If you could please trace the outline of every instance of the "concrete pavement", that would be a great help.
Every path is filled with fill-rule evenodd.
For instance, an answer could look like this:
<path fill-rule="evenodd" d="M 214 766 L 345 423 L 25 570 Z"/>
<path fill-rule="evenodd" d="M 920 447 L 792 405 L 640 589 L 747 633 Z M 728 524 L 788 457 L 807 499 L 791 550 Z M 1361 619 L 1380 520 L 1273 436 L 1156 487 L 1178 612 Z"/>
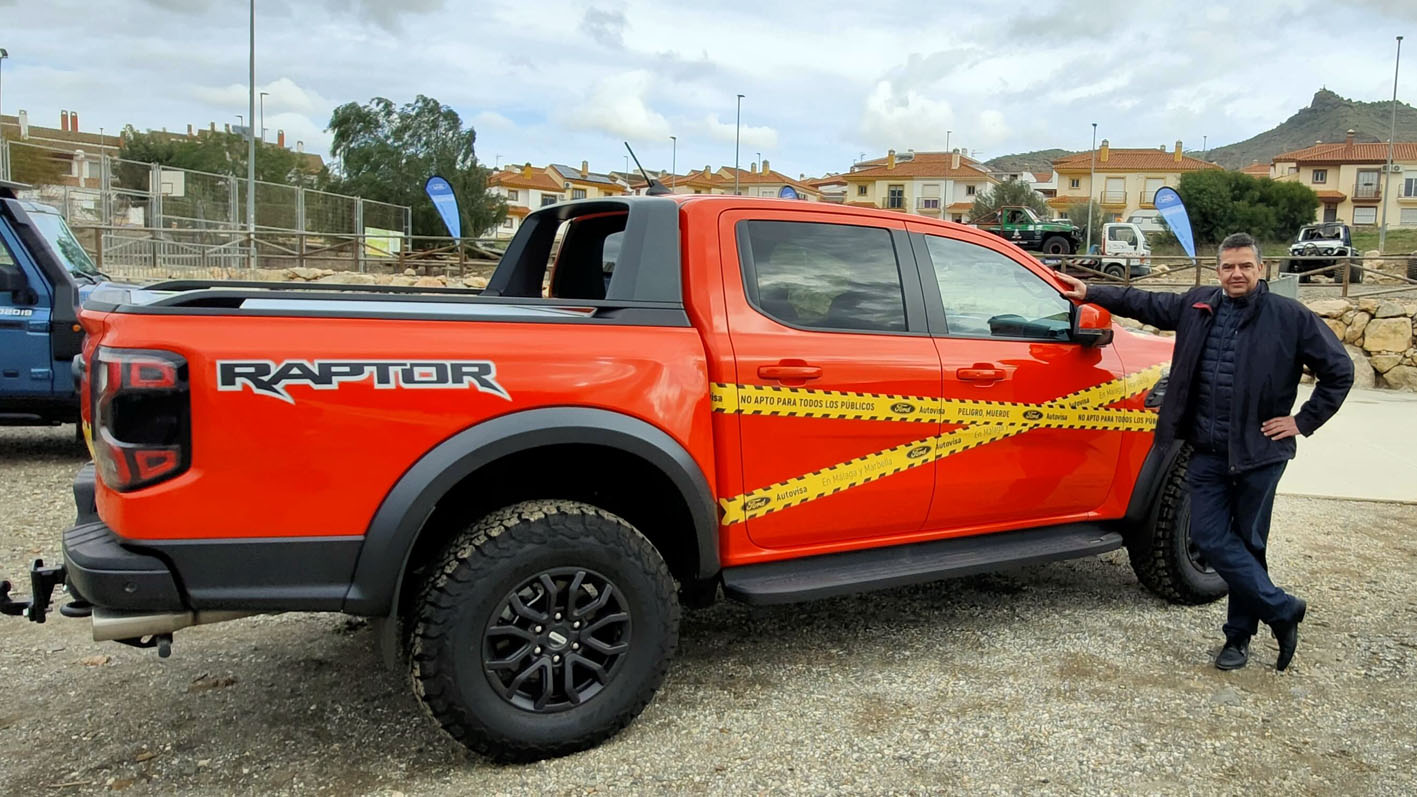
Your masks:
<path fill-rule="evenodd" d="M 1358 390 L 1354 389 L 1335 416 L 1311 437 L 1299 439 L 1297 457 L 1289 465 L 1277 488 L 1282 494 L 1358 499 L 1417 502 L 1417 394 L 1386 390 Z M 1309 396 L 1312 386 L 1302 384 L 1296 411 Z"/>

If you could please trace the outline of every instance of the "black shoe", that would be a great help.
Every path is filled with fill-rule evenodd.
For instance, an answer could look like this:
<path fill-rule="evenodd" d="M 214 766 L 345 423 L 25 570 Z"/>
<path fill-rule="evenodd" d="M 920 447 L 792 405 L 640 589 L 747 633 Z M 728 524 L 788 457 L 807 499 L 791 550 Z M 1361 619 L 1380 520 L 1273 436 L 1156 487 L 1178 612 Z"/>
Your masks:
<path fill-rule="evenodd" d="M 1222 670 L 1235 670 L 1245 667 L 1248 661 L 1249 645 L 1249 638 L 1242 639 L 1228 638 L 1215 660 L 1215 668 Z"/>
<path fill-rule="evenodd" d="M 1292 620 L 1288 622 L 1271 624 L 1271 628 L 1277 642 L 1279 650 L 1276 662 L 1276 671 L 1284 671 L 1291 662 L 1296 650 L 1298 641 L 1298 627 L 1305 617 L 1307 605 L 1303 599 L 1295 598 L 1297 607 Z"/>

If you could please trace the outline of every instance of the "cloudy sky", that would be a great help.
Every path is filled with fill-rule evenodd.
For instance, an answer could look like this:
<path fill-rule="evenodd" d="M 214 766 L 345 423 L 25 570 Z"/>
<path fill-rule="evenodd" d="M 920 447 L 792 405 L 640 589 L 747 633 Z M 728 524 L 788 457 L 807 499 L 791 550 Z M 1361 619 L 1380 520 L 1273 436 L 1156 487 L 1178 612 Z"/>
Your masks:
<path fill-rule="evenodd" d="M 883 0 L 763 2 L 593 0 L 589 2 L 433 0 L 257 0 L 257 90 L 267 91 L 264 126 L 325 155 L 329 112 L 340 103 L 383 96 L 402 104 L 421 92 L 451 106 L 476 128 L 478 159 L 490 164 L 590 161 L 593 170 L 622 169 L 627 138 L 648 169 L 670 168 L 670 135 L 677 136 L 679 171 L 734 162 L 735 94 L 743 93 L 741 158 L 745 166 L 761 153 L 779 171 L 817 176 L 894 148 L 965 147 L 981 159 L 1040 148 L 1086 149 L 1094 120 L 1114 146 L 1155 146 L 1183 139 L 1188 149 L 1232 143 L 1274 126 L 1303 106 L 1322 85 L 1349 98 L 1372 101 L 1391 97 L 1395 35 L 1417 35 L 1417 0 L 1251 0 L 1245 4 L 1204 0 L 1026 0 L 1020 3 Z M 0 0 L 0 47 L 7 48 L 0 99 L 5 114 L 26 108 L 33 122 L 57 127 L 60 109 L 76 110 L 86 131 L 236 124 L 247 111 L 247 3 L 232 0 Z M 1417 51 L 1412 54 L 1398 97 L 1417 101 Z"/>

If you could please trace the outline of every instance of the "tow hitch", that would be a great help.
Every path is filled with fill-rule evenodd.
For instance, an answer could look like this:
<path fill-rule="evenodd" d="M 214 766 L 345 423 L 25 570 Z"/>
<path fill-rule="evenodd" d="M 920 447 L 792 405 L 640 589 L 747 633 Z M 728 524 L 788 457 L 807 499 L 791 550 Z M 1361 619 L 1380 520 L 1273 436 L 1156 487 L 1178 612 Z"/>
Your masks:
<path fill-rule="evenodd" d="M 64 565 L 45 567 L 42 559 L 35 559 L 30 568 L 31 593 L 28 599 L 10 597 L 12 585 L 8 580 L 0 581 L 0 614 L 12 616 L 22 616 L 33 622 L 44 623 L 51 605 L 51 597 L 55 587 L 64 585 L 66 570 Z"/>

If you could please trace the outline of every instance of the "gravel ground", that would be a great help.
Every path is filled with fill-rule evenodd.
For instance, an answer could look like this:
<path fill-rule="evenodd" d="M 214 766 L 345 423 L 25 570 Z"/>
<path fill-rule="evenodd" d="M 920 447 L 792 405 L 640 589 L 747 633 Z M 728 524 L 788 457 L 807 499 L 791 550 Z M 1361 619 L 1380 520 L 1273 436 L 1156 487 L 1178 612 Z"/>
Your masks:
<path fill-rule="evenodd" d="M 89 639 L 86 622 L 56 617 L 42 627 L 3 617 L 0 676 L 8 687 L 0 709 L 0 794 L 69 794 L 121 789 L 136 794 L 332 793 L 347 794 L 926 792 L 1411 794 L 1417 790 L 1417 533 L 1417 506 L 1279 497 L 1270 559 L 1277 576 L 1311 602 L 1296 662 L 1287 674 L 1273 672 L 1274 641 L 1258 637 L 1249 668 L 1228 674 L 1212 669 L 1224 604 L 1180 609 L 1153 599 L 1138 586 L 1122 553 L 919 587 L 771 609 L 727 604 L 686 614 L 679 654 L 658 697 L 627 731 L 594 751 L 518 768 L 489 765 L 448 741 L 416 704 L 405 681 L 382 668 L 368 624 L 332 614 L 261 617 L 179 632 L 171 658 Z M 73 517 L 68 485 L 79 465 L 69 426 L 51 430 L 0 430 L 0 477 L 5 499 L 0 525 L 0 570 L 13 576 L 34 556 L 57 559 L 59 532 Z"/>

